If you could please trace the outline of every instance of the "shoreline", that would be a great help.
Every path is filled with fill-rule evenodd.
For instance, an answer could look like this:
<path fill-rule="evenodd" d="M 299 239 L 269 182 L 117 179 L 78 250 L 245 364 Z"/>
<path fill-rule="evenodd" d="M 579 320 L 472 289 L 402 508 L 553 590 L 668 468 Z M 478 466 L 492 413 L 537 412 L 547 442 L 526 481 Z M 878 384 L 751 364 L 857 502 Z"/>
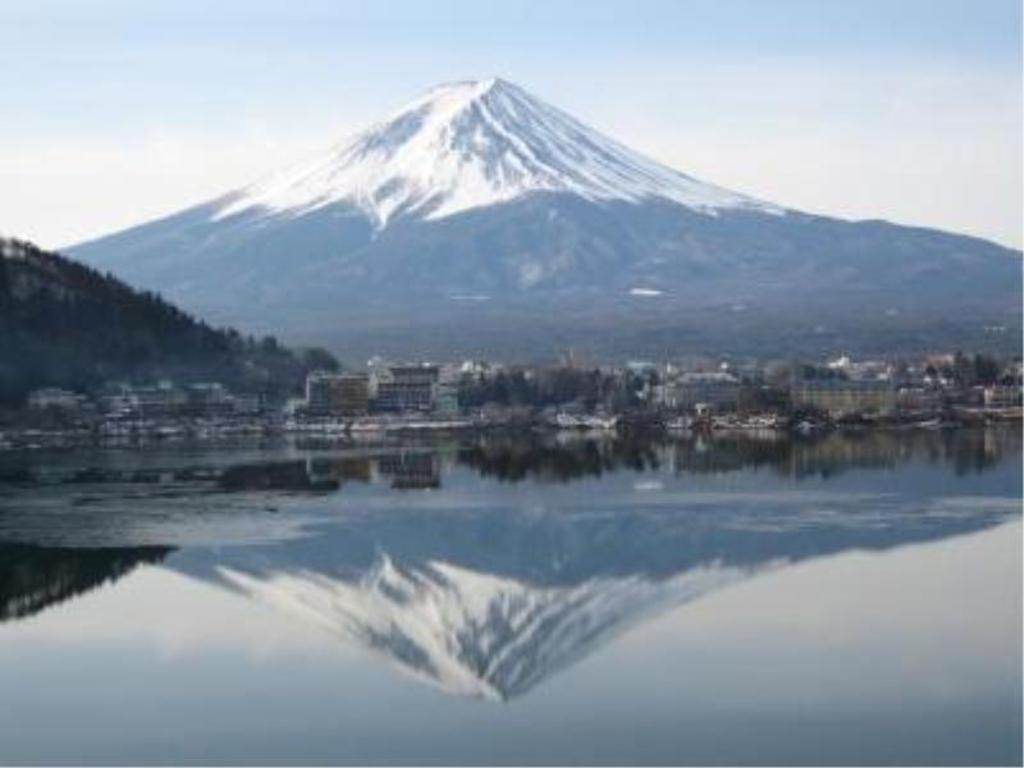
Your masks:
<path fill-rule="evenodd" d="M 587 419 L 582 417 L 570 425 L 534 415 L 530 417 L 429 419 L 425 418 L 341 419 L 289 424 L 273 419 L 222 422 L 140 421 L 111 430 L 94 427 L 61 428 L 25 428 L 0 430 L 0 454 L 32 450 L 127 447 L 154 444 L 209 445 L 268 440 L 290 441 L 307 439 L 370 445 L 411 437 L 527 432 L 604 439 L 612 439 L 639 433 L 671 438 L 730 436 L 811 438 L 837 431 L 942 431 L 1022 423 L 1021 408 L 1002 409 L 957 409 L 941 415 L 936 414 L 871 418 L 861 415 L 847 420 L 829 421 L 796 420 L 775 415 L 770 422 L 763 415 L 747 421 L 732 416 L 702 421 L 659 418 L 648 415 Z"/>

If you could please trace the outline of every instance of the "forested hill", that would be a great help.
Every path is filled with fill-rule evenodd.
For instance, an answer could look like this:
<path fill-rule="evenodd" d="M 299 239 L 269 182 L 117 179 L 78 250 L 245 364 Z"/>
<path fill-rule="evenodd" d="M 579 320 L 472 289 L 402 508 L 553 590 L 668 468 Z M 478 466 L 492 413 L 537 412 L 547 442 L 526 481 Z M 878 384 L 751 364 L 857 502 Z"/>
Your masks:
<path fill-rule="evenodd" d="M 237 331 L 214 329 L 152 293 L 136 291 L 115 278 L 22 241 L 0 238 L 0 404 L 17 405 L 31 388 L 57 386 L 89 392 L 108 380 L 149 380 L 166 377 L 181 382 L 216 380 L 239 392 L 256 392 L 279 398 L 298 388 L 308 368 L 331 363 L 320 350 L 297 355 L 269 337 L 259 340 L 240 335 Z"/>

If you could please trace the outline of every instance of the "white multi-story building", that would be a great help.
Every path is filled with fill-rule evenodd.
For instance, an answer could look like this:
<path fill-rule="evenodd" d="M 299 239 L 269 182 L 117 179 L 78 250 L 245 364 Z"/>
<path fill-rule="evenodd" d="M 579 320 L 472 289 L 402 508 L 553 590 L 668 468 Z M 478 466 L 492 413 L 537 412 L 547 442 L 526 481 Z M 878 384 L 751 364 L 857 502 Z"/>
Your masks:
<path fill-rule="evenodd" d="M 723 371 L 705 373 L 697 372 L 679 374 L 654 388 L 653 396 L 657 404 L 670 409 L 692 410 L 699 404 L 704 404 L 716 411 L 734 411 L 738 403 L 741 383 L 739 379 L 731 374 Z"/>

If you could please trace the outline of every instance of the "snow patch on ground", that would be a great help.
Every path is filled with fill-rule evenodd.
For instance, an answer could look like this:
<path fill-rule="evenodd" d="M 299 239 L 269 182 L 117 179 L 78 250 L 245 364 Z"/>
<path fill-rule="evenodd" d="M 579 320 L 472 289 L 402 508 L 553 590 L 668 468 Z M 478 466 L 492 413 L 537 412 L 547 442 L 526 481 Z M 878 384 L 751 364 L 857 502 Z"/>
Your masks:
<path fill-rule="evenodd" d="M 469 302 L 477 303 L 489 301 L 490 299 L 489 295 L 479 294 L 457 294 L 450 297 L 452 301 Z"/>
<path fill-rule="evenodd" d="M 647 297 L 655 297 L 663 295 L 663 291 L 657 289 L 645 288 L 632 288 L 629 292 L 630 296 Z"/>

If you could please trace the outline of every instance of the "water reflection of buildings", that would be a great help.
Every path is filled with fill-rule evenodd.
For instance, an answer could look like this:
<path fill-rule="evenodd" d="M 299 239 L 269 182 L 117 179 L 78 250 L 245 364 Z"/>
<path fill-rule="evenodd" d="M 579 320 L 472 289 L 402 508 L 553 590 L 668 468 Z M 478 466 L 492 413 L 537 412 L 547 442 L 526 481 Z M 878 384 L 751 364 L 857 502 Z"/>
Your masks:
<path fill-rule="evenodd" d="M 311 483 L 320 486 L 331 486 L 338 488 L 346 482 L 384 482 L 398 490 L 439 488 L 441 484 L 441 459 L 435 452 L 409 451 L 359 457 L 324 457 L 308 459 L 305 464 L 305 472 Z"/>
<path fill-rule="evenodd" d="M 1021 452 L 1021 430 L 1012 426 L 999 428 L 942 430 L 869 430 L 836 432 L 810 438 L 796 438 L 777 432 L 652 437 L 648 435 L 587 436 L 555 434 L 479 435 L 458 440 L 382 446 L 327 445 L 282 447 L 236 455 L 229 453 L 135 454 L 112 457 L 104 454 L 0 455 L 0 485 L 11 499 L 18 499 L 17 489 L 34 492 L 44 488 L 95 490 L 97 500 L 116 489 L 121 493 L 175 495 L 262 492 L 331 493 L 350 483 L 381 483 L 397 489 L 438 489 L 453 464 L 470 469 L 482 477 L 504 481 L 567 482 L 621 470 L 652 473 L 667 465 L 678 474 L 716 473 L 765 468 L 782 477 L 828 476 L 855 468 L 891 468 L 910 461 L 951 464 L 958 474 L 982 472 Z M 7 502 L 0 495 L 0 512 Z"/>
<path fill-rule="evenodd" d="M 597 477 L 614 470 L 653 471 L 666 464 L 678 474 L 714 474 L 766 467 L 780 476 L 798 479 L 815 476 L 826 477 L 855 468 L 890 468 L 912 461 L 951 464 L 957 473 L 982 472 L 1021 452 L 1021 430 L 1012 427 L 977 430 L 887 430 L 875 429 L 835 432 L 808 438 L 796 438 L 774 431 L 697 434 L 664 438 L 633 436 L 582 438 L 565 441 L 551 437 L 513 438 L 483 438 L 460 447 L 457 456 L 458 463 L 472 468 L 482 475 L 510 482 L 529 479 L 563 482 L 585 477 Z"/>
<path fill-rule="evenodd" d="M 319 484 L 330 484 L 338 488 L 346 482 L 356 482 L 367 483 L 372 481 L 374 475 L 370 457 L 312 457 L 305 459 L 305 472 L 310 480 Z"/>
<path fill-rule="evenodd" d="M 227 491 L 264 490 L 327 492 L 340 490 L 346 483 L 385 483 L 396 489 L 427 489 L 441 487 L 441 460 L 435 452 L 420 450 L 368 455 L 312 455 L 303 460 L 284 462 L 269 462 L 228 468 L 218 475 L 218 489 Z"/>
<path fill-rule="evenodd" d="M 916 430 L 912 432 L 874 430 L 828 435 L 811 443 L 793 442 L 787 464 L 782 468 L 787 474 L 797 477 L 834 474 L 852 468 L 891 468 L 913 461 L 951 464 L 958 474 L 983 471 L 997 465 L 1005 457 L 1019 453 L 1021 449 L 1021 436 L 1018 428 L 975 430 Z"/>
<path fill-rule="evenodd" d="M 431 489 L 440 487 L 440 459 L 435 453 L 403 453 L 381 456 L 377 461 L 378 470 L 381 475 L 390 479 L 391 488 L 406 490 L 413 489 Z"/>
<path fill-rule="evenodd" d="M 825 434 L 811 439 L 794 439 L 774 432 L 762 437 L 739 434 L 706 437 L 700 436 L 666 443 L 667 462 L 680 474 L 725 472 L 762 467 L 770 468 L 780 476 L 798 479 L 817 476 L 826 477 L 853 469 L 890 468 L 913 461 L 951 464 L 957 473 L 982 472 L 1021 450 L 1021 434 L 1015 429 L 959 430 L 867 430 Z"/>
<path fill-rule="evenodd" d="M 640 471 L 655 470 L 662 464 L 664 450 L 662 443 L 646 438 L 589 438 L 574 436 L 566 441 L 557 435 L 544 437 L 531 436 L 528 440 L 520 436 L 485 437 L 460 447 L 457 456 L 458 464 L 470 467 L 484 477 L 494 477 L 502 481 L 515 482 L 530 479 L 554 482 L 564 482 L 585 477 L 599 477 L 603 474 L 621 469 Z"/>

